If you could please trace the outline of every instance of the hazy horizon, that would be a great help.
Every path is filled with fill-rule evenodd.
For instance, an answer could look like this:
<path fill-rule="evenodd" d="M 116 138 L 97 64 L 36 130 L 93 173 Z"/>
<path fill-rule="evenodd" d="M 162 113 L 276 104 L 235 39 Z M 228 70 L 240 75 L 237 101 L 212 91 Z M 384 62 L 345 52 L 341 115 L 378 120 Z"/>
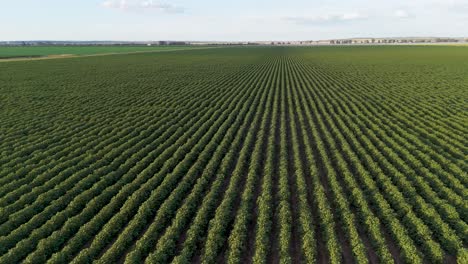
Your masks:
<path fill-rule="evenodd" d="M 0 40 L 0 42 L 22 42 L 32 41 L 57 42 L 140 42 L 173 41 L 201 42 L 257 42 L 280 41 L 315 41 L 337 39 L 365 39 L 369 38 L 384 39 L 395 39 L 428 38 L 468 38 L 467 36 L 428 36 L 422 35 L 420 36 L 377 36 L 373 37 L 359 36 L 342 38 L 338 37 L 337 38 L 321 39 L 296 39 L 286 40 L 280 39 L 258 40 L 254 39 L 242 40 L 230 40 L 204 39 L 200 40 L 186 39 L 181 39 L 177 40 L 171 39 L 151 39 L 131 40 L 109 39 L 85 39 L 81 40 L 71 39 L 30 39 L 8 40 Z"/>

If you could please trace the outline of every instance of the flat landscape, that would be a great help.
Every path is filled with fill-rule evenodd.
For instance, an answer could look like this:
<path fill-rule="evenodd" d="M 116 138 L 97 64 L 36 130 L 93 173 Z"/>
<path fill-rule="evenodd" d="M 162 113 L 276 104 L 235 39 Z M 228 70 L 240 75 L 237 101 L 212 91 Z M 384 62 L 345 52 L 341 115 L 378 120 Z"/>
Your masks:
<path fill-rule="evenodd" d="M 42 58 L 62 56 L 83 56 L 104 54 L 127 53 L 154 52 L 159 51 L 169 51 L 191 49 L 196 49 L 201 47 L 185 46 L 10 46 L 0 46 L 0 61 L 8 59 L 33 58 Z"/>
<path fill-rule="evenodd" d="M 397 46 L 271 47 L 235 47 L 112 55 L 100 57 L 79 57 L 45 60 L 0 62 L 0 263 L 352 263 L 468 263 L 468 46 Z M 29 52 L 0 48 L 0 57 L 60 54 L 88 54 L 139 51 L 120 48 L 105 51 L 92 47 L 75 51 L 47 47 Z"/>

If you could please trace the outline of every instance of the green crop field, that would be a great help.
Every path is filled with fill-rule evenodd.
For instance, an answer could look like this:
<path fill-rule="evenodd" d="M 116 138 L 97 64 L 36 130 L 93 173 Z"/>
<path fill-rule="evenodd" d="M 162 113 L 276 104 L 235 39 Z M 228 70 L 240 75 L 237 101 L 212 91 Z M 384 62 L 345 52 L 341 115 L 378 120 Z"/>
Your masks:
<path fill-rule="evenodd" d="M 252 263 L 468 263 L 468 48 L 441 46 L 371 46 L 365 47 L 238 47 L 154 53 L 124 54 L 101 57 L 85 57 L 0 63 L 0 263 Z"/>
<path fill-rule="evenodd" d="M 44 57 L 54 55 L 92 55 L 97 54 L 120 53 L 143 52 L 176 50 L 185 49 L 195 49 L 200 47 L 186 46 L 36 46 L 14 47 L 6 47 L 0 47 L 0 59 L 13 58 L 25 58 Z"/>

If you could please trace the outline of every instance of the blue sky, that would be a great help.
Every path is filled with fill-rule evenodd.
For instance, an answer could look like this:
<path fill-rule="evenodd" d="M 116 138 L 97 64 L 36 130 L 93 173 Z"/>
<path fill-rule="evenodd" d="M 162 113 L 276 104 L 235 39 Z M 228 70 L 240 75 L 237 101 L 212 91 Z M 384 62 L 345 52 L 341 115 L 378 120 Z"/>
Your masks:
<path fill-rule="evenodd" d="M 359 37 L 434 36 L 468 36 L 468 0 L 335 0 L 238 0 L 234 1 L 196 0 L 16 0 L 0 0 L 0 40 L 35 40 L 39 39 L 58 40 L 227 40 L 312 40 L 334 38 Z"/>

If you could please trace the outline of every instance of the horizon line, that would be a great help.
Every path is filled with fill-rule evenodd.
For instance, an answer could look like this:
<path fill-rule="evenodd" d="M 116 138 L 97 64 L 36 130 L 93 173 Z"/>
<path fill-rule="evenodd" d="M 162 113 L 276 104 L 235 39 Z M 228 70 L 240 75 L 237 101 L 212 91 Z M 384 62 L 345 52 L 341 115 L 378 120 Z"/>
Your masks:
<path fill-rule="evenodd" d="M 153 42 L 164 41 L 187 42 L 270 42 L 274 42 L 281 41 L 279 42 L 290 41 L 320 41 L 333 40 L 340 39 L 338 40 L 353 39 L 394 39 L 427 38 L 437 38 L 460 39 L 468 39 L 468 36 L 459 36 L 455 37 L 443 36 L 395 36 L 391 37 L 348 37 L 338 38 L 316 39 L 308 39 L 286 40 L 273 39 L 267 40 L 182 40 L 170 39 L 148 40 L 103 40 L 89 39 L 85 40 L 55 39 L 35 39 L 13 40 L 0 40 L 0 42 L 55 42 L 53 41 L 60 42 Z"/>

